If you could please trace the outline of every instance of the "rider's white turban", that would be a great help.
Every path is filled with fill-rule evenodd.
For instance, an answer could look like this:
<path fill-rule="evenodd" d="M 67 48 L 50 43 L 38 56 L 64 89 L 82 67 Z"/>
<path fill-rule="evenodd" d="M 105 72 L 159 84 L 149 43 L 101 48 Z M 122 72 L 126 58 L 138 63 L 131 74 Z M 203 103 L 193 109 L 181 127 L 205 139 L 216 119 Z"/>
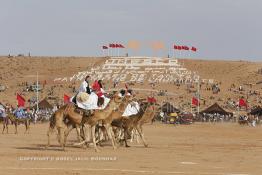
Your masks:
<path fill-rule="evenodd" d="M 81 103 L 82 102 L 86 102 L 89 98 L 89 94 L 88 94 L 84 92 L 79 92 L 81 93 L 78 93 L 77 97 L 77 101 Z"/>

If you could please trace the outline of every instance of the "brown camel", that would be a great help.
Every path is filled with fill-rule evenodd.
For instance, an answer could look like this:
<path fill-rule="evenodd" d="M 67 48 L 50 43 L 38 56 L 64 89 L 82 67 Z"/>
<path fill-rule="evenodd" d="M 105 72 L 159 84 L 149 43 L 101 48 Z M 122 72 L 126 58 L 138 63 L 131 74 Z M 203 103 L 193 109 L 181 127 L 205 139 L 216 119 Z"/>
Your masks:
<path fill-rule="evenodd" d="M 95 151 L 99 151 L 99 150 L 96 145 L 96 139 L 95 135 L 96 125 L 99 121 L 107 121 L 107 120 L 110 116 L 110 115 L 113 111 L 118 110 L 119 107 L 123 99 L 116 94 L 115 94 L 111 100 L 106 108 L 102 110 L 95 110 L 91 116 L 85 119 L 87 120 L 83 122 L 87 128 L 88 129 L 90 129 L 91 127 L 91 134 Z M 103 124 L 105 124 L 104 126 L 106 130 L 108 135 L 111 140 L 113 148 L 116 149 L 116 143 L 114 134 L 112 128 L 111 123 L 106 122 Z M 88 135 L 88 136 L 86 141 L 90 141 L 90 135 Z"/>
<path fill-rule="evenodd" d="M 6 133 L 8 133 L 8 131 L 9 119 L 15 126 L 15 134 L 18 134 L 17 128 L 19 124 L 24 124 L 25 126 L 25 132 L 23 133 L 27 134 L 25 133 L 29 133 L 30 119 L 31 118 L 25 118 L 19 119 L 15 117 L 12 113 L 8 113 L 6 117 L 4 118 L 3 123 L 3 128 L 2 132 L 3 134 L 6 128 Z"/>
<path fill-rule="evenodd" d="M 130 134 L 133 129 L 137 130 L 141 139 L 142 139 L 144 146 L 147 147 L 148 145 L 145 140 L 142 127 L 145 123 L 151 122 L 155 115 L 158 110 L 157 105 L 143 102 L 141 105 L 139 112 L 137 114 L 129 116 L 130 117 L 122 117 L 118 119 L 114 120 L 113 119 L 112 125 L 119 128 L 124 130 L 124 138 L 125 146 L 128 147 L 127 140 L 129 136 L 130 138 Z"/>
<path fill-rule="evenodd" d="M 105 139 L 106 141 L 108 136 L 108 135 L 105 128 L 105 125 L 110 125 L 108 126 L 112 129 L 111 123 L 113 122 L 111 121 L 118 119 L 122 117 L 122 115 L 124 112 L 128 104 L 132 101 L 132 97 L 130 96 L 124 96 L 122 102 L 119 106 L 117 110 L 113 110 L 109 116 L 105 119 L 101 121 L 102 125 L 97 128 L 98 132 L 98 137 L 99 141 L 102 141 L 102 139 L 100 139 L 101 134 Z"/>
<path fill-rule="evenodd" d="M 58 141 L 63 149 L 64 149 L 66 142 L 67 137 L 70 131 L 75 127 L 76 127 L 78 136 L 78 140 L 80 141 L 80 125 L 84 114 L 81 112 L 77 112 L 75 109 L 74 104 L 67 104 L 58 109 L 51 117 L 50 120 L 49 128 L 47 134 L 48 138 L 48 142 L 46 148 L 50 146 L 50 135 L 56 128 L 58 132 Z"/>
<path fill-rule="evenodd" d="M 91 133 L 93 140 L 94 147 L 96 151 L 99 151 L 96 145 L 95 134 L 95 127 L 98 121 L 106 119 L 112 112 L 112 111 L 117 109 L 119 106 L 122 100 L 123 99 L 116 94 L 112 97 L 112 98 L 108 105 L 105 109 L 101 110 L 95 110 L 91 115 L 87 114 L 81 113 L 76 112 L 76 108 L 74 104 L 68 104 L 62 107 L 57 111 L 53 115 L 50 120 L 50 124 L 49 129 L 47 133 L 48 139 L 48 141 L 47 148 L 50 144 L 50 134 L 54 129 L 55 127 L 58 131 L 58 141 L 59 141 L 62 148 L 64 149 L 67 137 L 70 131 L 75 127 L 77 128 L 78 135 L 78 139 L 80 135 L 80 127 L 83 123 L 84 124 L 89 128 L 91 128 Z M 105 126 L 110 138 L 112 139 L 112 144 L 114 149 L 116 148 L 115 143 L 114 137 L 112 136 L 112 132 L 109 126 Z M 85 139 L 85 141 L 90 141 L 90 135 L 88 135 L 88 140 Z"/>

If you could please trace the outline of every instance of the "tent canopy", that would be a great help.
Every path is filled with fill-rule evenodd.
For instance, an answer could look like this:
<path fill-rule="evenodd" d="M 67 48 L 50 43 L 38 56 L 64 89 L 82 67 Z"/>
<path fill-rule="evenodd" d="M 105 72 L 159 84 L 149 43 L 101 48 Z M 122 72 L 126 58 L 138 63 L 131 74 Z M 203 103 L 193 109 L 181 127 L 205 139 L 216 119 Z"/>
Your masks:
<path fill-rule="evenodd" d="M 227 115 L 231 114 L 232 116 L 232 113 L 226 111 L 216 103 L 212 105 L 204 110 L 200 112 L 201 114 L 205 113 L 210 114 L 217 113 L 225 115 Z"/>
<path fill-rule="evenodd" d="M 252 115 L 262 115 L 262 108 L 260 106 L 256 106 L 258 107 L 253 108 L 250 113 Z"/>
<path fill-rule="evenodd" d="M 38 104 L 39 109 L 53 109 L 53 106 L 45 99 L 40 102 Z M 38 108 L 37 107 L 37 105 L 33 106 L 34 109 Z"/>
<path fill-rule="evenodd" d="M 180 112 L 180 110 L 174 107 L 174 106 L 167 102 L 167 104 L 166 102 L 163 106 L 162 104 L 161 110 L 166 113 L 176 113 Z"/>

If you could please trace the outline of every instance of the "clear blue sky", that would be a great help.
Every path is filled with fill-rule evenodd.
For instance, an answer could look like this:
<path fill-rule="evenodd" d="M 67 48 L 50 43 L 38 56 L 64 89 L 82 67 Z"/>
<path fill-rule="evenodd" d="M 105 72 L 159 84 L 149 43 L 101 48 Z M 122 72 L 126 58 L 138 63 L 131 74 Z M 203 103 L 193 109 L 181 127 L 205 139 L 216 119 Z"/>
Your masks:
<path fill-rule="evenodd" d="M 153 55 L 161 55 L 165 56 L 168 52 L 172 55 L 171 48 L 174 43 L 191 46 L 192 45 L 198 47 L 199 51 L 195 54 L 189 56 L 200 58 L 221 59 L 231 59 L 262 60 L 262 50 L 261 46 L 262 40 L 262 0 L 134 0 L 130 1 L 118 0 L 98 0 L 94 1 L 84 0 L 0 0 L 0 55 L 14 54 L 31 52 L 32 55 L 69 56 L 97 56 L 101 55 L 101 51 L 100 46 L 112 42 L 120 42 L 125 45 L 130 40 L 137 40 L 142 42 L 142 48 L 135 53 L 130 52 L 131 54 L 152 56 Z M 166 50 L 155 54 L 146 44 L 153 41 L 161 41 L 165 43 Z"/>

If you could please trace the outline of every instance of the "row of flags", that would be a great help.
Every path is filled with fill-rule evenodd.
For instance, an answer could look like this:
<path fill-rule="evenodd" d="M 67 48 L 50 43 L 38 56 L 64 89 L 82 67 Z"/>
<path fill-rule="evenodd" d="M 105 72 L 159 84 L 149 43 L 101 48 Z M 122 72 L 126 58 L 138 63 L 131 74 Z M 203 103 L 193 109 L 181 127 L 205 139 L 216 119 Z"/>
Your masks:
<path fill-rule="evenodd" d="M 184 46 L 176 45 L 175 44 L 173 48 L 176 50 L 184 50 L 189 51 L 192 50 L 190 51 L 196 52 L 197 50 L 197 48 L 192 46 L 193 47 Z"/>
<path fill-rule="evenodd" d="M 108 45 L 104 45 L 103 44 L 102 49 L 117 48 L 125 48 L 124 45 L 120 44 L 110 44 L 107 46 Z"/>
<path fill-rule="evenodd" d="M 17 94 L 16 97 L 18 103 L 18 107 L 24 107 L 25 105 L 25 98 L 23 97 L 19 94 Z M 248 105 L 247 102 L 244 98 L 240 98 L 239 101 L 238 106 L 241 107 L 246 107 L 247 109 Z M 200 102 L 198 98 L 196 97 L 192 97 L 192 98 L 191 102 L 192 106 L 199 106 L 200 104 Z M 70 96 L 69 96 L 65 94 L 64 95 L 63 99 L 65 104 L 69 103 L 70 101 Z M 128 89 L 127 85 L 126 88 Z"/>
<path fill-rule="evenodd" d="M 18 106 L 19 107 L 25 107 L 25 103 L 26 101 L 24 97 L 17 93 L 16 98 Z M 70 102 L 70 96 L 66 95 L 65 93 L 64 96 L 64 103 L 66 104 Z"/>
<path fill-rule="evenodd" d="M 247 102 L 244 98 L 240 98 L 238 104 L 239 107 L 244 107 L 248 108 L 248 106 Z M 199 106 L 200 104 L 200 102 L 198 98 L 196 97 L 192 97 L 192 98 L 191 102 L 192 106 Z"/>
<path fill-rule="evenodd" d="M 173 49 L 178 50 L 184 50 L 188 51 L 190 50 L 194 52 L 197 52 L 197 48 L 193 46 L 191 47 L 185 46 L 175 45 L 174 44 Z M 112 43 L 108 45 L 104 45 L 103 44 L 102 49 L 117 48 L 125 48 L 125 46 L 121 44 L 116 44 Z"/>

